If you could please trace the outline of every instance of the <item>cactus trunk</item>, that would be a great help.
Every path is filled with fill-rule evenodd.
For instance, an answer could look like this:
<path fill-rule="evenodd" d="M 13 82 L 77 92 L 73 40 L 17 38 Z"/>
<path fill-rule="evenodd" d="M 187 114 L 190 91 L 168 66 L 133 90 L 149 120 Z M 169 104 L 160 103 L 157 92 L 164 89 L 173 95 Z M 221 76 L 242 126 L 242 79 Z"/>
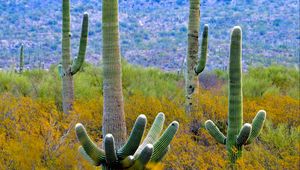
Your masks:
<path fill-rule="evenodd" d="M 70 60 L 70 52 L 71 54 L 70 45 L 70 4 L 69 0 L 63 0 L 63 18 L 62 37 L 62 65 L 64 70 L 68 70 L 71 63 Z M 63 109 L 64 113 L 68 114 L 70 110 L 72 110 L 73 103 L 74 99 L 74 88 L 73 79 L 72 75 L 67 72 L 65 72 L 65 74 L 62 78 L 62 87 L 63 105 Z"/>
<path fill-rule="evenodd" d="M 76 74 L 81 67 L 84 61 L 85 57 L 87 43 L 88 31 L 88 15 L 86 12 L 84 15 L 82 25 L 82 31 L 80 41 L 80 45 L 78 55 L 78 59 L 75 58 L 72 64 L 71 59 L 71 42 L 70 19 L 70 0 L 63 0 L 62 3 L 62 12 L 63 16 L 62 31 L 62 65 L 59 66 L 59 71 L 62 78 L 62 88 L 63 106 L 63 110 L 65 114 L 70 114 L 68 113 L 72 110 L 74 99 L 74 88 L 73 75 Z"/>
<path fill-rule="evenodd" d="M 194 68 L 196 66 L 198 58 L 198 49 L 199 43 L 198 39 L 200 20 L 200 0 L 190 0 L 189 16 L 188 31 L 188 47 L 187 60 L 186 58 L 187 63 L 185 79 L 186 103 L 186 113 L 188 113 L 192 112 L 192 95 L 194 92 L 196 83 L 196 78 Z"/>
<path fill-rule="evenodd" d="M 103 0 L 102 9 L 102 15 L 103 45 L 103 90 L 104 100 L 103 123 L 103 136 L 110 133 L 115 137 L 115 142 L 117 150 L 125 143 L 126 139 L 126 129 L 124 109 L 122 87 L 121 62 L 119 42 L 119 34 L 118 11 L 118 0 Z"/>
<path fill-rule="evenodd" d="M 197 78 L 197 76 L 204 70 L 206 63 L 208 47 L 208 25 L 204 25 L 204 30 L 202 36 L 201 51 L 201 55 L 199 59 L 198 60 L 199 40 L 200 14 L 200 0 L 190 0 L 189 16 L 188 33 L 188 51 L 186 60 L 187 62 L 185 78 L 185 87 L 186 95 L 185 110 L 188 115 L 195 109 L 193 109 L 192 96 L 196 87 L 199 83 L 198 81 L 196 84 Z"/>
<path fill-rule="evenodd" d="M 74 95 L 74 86 L 73 77 L 70 75 L 64 75 L 62 81 L 62 88 L 63 104 L 63 111 L 65 114 L 69 114 L 73 107 Z"/>

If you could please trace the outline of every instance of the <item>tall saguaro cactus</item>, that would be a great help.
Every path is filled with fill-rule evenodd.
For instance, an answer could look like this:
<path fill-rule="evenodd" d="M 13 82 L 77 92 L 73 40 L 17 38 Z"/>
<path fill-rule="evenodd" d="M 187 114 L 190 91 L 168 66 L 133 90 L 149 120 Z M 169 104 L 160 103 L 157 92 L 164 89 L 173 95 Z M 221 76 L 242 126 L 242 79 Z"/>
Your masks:
<path fill-rule="evenodd" d="M 198 38 L 199 37 L 200 15 L 200 0 L 190 0 L 189 16 L 188 33 L 188 50 L 186 62 L 187 61 L 185 80 L 186 102 L 186 106 L 185 110 L 188 115 L 192 110 L 192 96 L 195 90 L 196 83 L 196 79 L 197 75 L 201 73 L 204 70 L 206 62 L 207 55 L 208 39 L 208 27 L 209 26 L 205 25 L 202 39 L 201 50 L 201 55 L 199 59 L 199 63 L 197 65 L 198 56 L 199 42 Z"/>
<path fill-rule="evenodd" d="M 62 13 L 63 17 L 62 30 L 62 66 L 60 63 L 59 67 L 58 65 L 60 76 L 61 74 L 63 87 L 62 89 L 63 105 L 63 109 L 64 113 L 68 114 L 70 110 L 72 110 L 73 103 L 74 99 L 74 90 L 73 75 L 74 75 L 79 71 L 81 67 L 84 62 L 87 44 L 88 32 L 88 14 L 84 13 L 83 17 L 81 37 L 80 38 L 80 43 L 79 50 L 77 58 L 74 58 L 72 62 L 71 61 L 71 45 L 70 16 L 70 0 L 63 0 L 62 3 Z"/>
<path fill-rule="evenodd" d="M 118 0 L 102 0 L 102 12 L 103 50 L 103 90 L 104 100 L 103 123 L 103 135 L 112 134 L 115 138 L 116 149 L 124 144 L 126 140 L 126 129 L 124 107 L 123 101 L 122 82 L 122 77 L 121 62 L 119 42 L 119 34 L 118 11 Z"/>
<path fill-rule="evenodd" d="M 19 73 L 22 73 L 24 69 L 24 45 L 22 44 L 20 49 L 20 53 L 19 62 L 20 60 L 19 67 Z"/>
<path fill-rule="evenodd" d="M 147 135 L 142 143 L 141 142 L 147 122 L 146 115 L 140 115 L 137 119 L 130 135 L 126 143 L 126 128 L 123 101 L 121 74 L 121 62 L 119 44 L 118 15 L 118 0 L 103 0 L 102 8 L 103 52 L 103 71 L 104 81 L 103 85 L 104 97 L 103 130 L 102 132 L 104 137 L 103 144 L 103 149 L 100 148 L 91 140 L 82 124 L 77 124 L 75 127 L 77 137 L 81 144 L 79 151 L 85 159 L 94 165 L 99 166 L 106 170 L 142 170 L 147 169 L 147 163 L 149 162 L 156 163 L 162 160 L 165 154 L 168 152 L 170 143 L 177 131 L 179 126 L 178 122 L 175 121 L 171 123 L 162 135 L 161 134 L 165 118 L 164 113 L 159 113 L 156 117 Z"/>
<path fill-rule="evenodd" d="M 228 121 L 227 138 L 211 120 L 205 121 L 205 126 L 209 133 L 220 143 L 226 145 L 226 147 L 230 161 L 234 164 L 238 158 L 242 156 L 243 146 L 252 143 L 254 139 L 258 136 L 263 127 L 264 122 L 266 118 L 266 111 L 260 110 L 252 121 L 252 125 L 248 123 L 243 124 L 243 106 L 242 83 L 242 66 L 241 62 L 242 52 L 242 32 L 240 27 L 237 26 L 233 28 L 231 35 L 230 53 L 229 70 L 229 100 Z"/>

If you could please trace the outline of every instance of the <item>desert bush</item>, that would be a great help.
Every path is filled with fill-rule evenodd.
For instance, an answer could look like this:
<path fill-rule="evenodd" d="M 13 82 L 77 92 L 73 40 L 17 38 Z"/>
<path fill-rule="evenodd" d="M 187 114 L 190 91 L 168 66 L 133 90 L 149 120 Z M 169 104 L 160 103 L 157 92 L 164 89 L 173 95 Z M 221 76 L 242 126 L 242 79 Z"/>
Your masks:
<path fill-rule="evenodd" d="M 82 71 L 75 76 L 75 87 L 76 99 L 73 112 L 68 116 L 63 114 L 61 110 L 61 86 L 57 70 L 54 66 L 48 71 L 25 71 L 22 75 L 0 71 L 0 169 L 93 169 L 88 163 L 80 157 L 77 150 L 79 145 L 74 132 L 74 124 L 80 122 L 84 124 L 93 139 L 101 147 L 102 139 L 102 118 L 103 106 L 101 69 L 87 64 Z M 229 163 L 223 158 L 226 157 L 224 146 L 215 142 L 203 127 L 204 120 L 213 119 L 224 134 L 227 124 L 228 100 L 223 88 L 218 85 L 207 89 L 201 87 L 196 89 L 194 100 L 196 112 L 190 118 L 185 115 L 183 105 L 184 100 L 182 78 L 172 73 L 164 73 L 155 69 L 145 69 L 125 64 L 123 76 L 126 122 L 129 133 L 138 114 L 147 114 L 148 128 L 158 112 L 164 112 L 167 118 L 166 125 L 172 120 L 180 121 L 180 127 L 178 132 L 171 144 L 171 149 L 163 162 L 164 169 L 177 170 L 188 169 L 225 169 Z M 299 129 L 300 119 L 298 115 L 300 108 L 298 99 L 288 93 L 283 93 L 292 89 L 299 94 L 299 90 L 293 86 L 286 85 L 276 78 L 271 80 L 276 81 L 276 85 L 267 88 L 266 92 L 261 96 L 246 96 L 244 100 L 244 122 L 250 122 L 258 110 L 266 109 L 268 122 L 264 128 L 261 135 L 251 147 L 245 147 L 244 156 L 238 163 L 241 169 L 298 169 L 300 156 Z M 191 126 L 198 127 L 191 130 Z M 261 79 L 250 79 L 257 81 Z M 245 76 L 245 81 L 249 78 Z"/>

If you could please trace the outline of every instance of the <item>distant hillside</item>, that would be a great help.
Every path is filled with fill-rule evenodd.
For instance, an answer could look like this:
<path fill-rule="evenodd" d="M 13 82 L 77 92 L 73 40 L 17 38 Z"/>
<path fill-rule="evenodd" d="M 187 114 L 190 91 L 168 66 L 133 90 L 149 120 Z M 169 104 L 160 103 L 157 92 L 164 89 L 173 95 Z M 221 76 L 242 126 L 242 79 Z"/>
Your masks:
<path fill-rule="evenodd" d="M 275 63 L 286 65 L 294 65 L 298 63 L 300 38 L 299 29 L 299 0 L 236 0 L 232 1 L 224 0 L 202 0 L 201 13 L 201 29 L 204 24 L 209 24 L 210 28 L 209 55 L 208 68 L 224 68 L 227 64 L 230 30 L 234 25 L 239 25 L 243 28 L 244 66 L 255 64 L 268 65 Z M 179 70 L 186 54 L 187 42 L 188 0 L 120 0 L 120 23 L 122 54 L 129 62 L 146 66 L 152 66 L 161 68 L 165 70 Z M 9 68 L 18 56 L 20 44 L 24 42 L 27 67 L 33 67 L 40 61 L 44 62 L 47 68 L 50 64 L 59 62 L 61 50 L 61 0 L 0 0 L 0 68 Z M 82 15 L 84 11 L 88 11 L 90 15 L 90 23 L 89 44 L 87 54 L 88 61 L 97 64 L 101 61 L 101 0 L 71 0 L 72 4 L 71 14 L 72 18 L 72 51 L 76 57 L 78 48 Z"/>

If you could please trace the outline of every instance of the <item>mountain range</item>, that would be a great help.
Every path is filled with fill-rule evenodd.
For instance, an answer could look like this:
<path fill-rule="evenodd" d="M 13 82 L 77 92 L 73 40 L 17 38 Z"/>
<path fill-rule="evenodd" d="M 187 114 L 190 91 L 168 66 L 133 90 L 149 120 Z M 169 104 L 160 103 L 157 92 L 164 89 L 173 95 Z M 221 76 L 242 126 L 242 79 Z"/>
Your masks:
<path fill-rule="evenodd" d="M 243 30 L 243 63 L 245 68 L 255 65 L 263 65 L 280 64 L 288 66 L 298 66 L 300 38 L 299 13 L 299 0 L 201 0 L 201 34 L 204 24 L 209 24 L 209 57 L 207 63 L 207 69 L 226 69 L 228 61 L 230 30 L 234 25 L 240 25 Z M 119 0 L 119 6 L 121 55 L 129 62 L 147 67 L 156 67 L 168 71 L 176 71 L 182 69 L 187 50 L 187 31 L 189 7 L 189 0 Z M 53 64 L 59 63 L 61 55 L 61 0 L 0 0 L 0 68 L 5 69 L 18 62 L 20 45 L 24 43 L 25 51 L 25 63 L 27 68 L 36 67 L 38 62 L 44 63 L 46 68 Z M 101 12 L 102 0 L 71 0 L 71 9 L 72 53 L 75 58 L 77 54 L 83 13 L 87 11 L 90 16 L 89 41 L 88 40 L 87 61 L 94 64 L 101 64 L 102 47 Z"/>

